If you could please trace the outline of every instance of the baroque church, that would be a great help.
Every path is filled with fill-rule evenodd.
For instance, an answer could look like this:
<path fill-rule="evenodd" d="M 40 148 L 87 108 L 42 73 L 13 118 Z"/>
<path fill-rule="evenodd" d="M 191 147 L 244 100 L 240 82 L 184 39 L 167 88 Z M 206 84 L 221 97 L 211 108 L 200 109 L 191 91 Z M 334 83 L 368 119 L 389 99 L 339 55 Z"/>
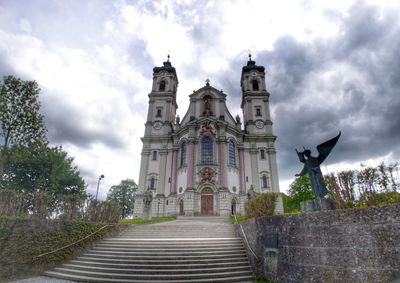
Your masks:
<path fill-rule="evenodd" d="M 249 54 L 249 60 L 242 70 L 240 81 L 242 96 L 241 106 L 243 117 L 243 123 L 239 116 L 233 117 L 226 106 L 227 95 L 210 85 L 209 81 L 201 88 L 189 95 L 190 102 L 188 110 L 182 119 L 175 114 L 178 107 L 176 99 L 178 86 L 178 78 L 176 70 L 168 59 L 162 66 L 154 68 L 152 89 L 149 95 L 149 103 L 142 148 L 138 191 L 135 198 L 134 217 L 143 217 L 146 202 L 152 216 L 173 215 L 221 215 L 244 214 L 244 204 L 250 195 L 267 192 L 279 192 L 279 184 L 276 158 L 275 141 L 276 137 L 273 133 L 269 105 L 269 94 L 266 89 L 264 66 L 257 66 Z M 284 212 L 280 198 L 276 207 L 276 212 Z"/>

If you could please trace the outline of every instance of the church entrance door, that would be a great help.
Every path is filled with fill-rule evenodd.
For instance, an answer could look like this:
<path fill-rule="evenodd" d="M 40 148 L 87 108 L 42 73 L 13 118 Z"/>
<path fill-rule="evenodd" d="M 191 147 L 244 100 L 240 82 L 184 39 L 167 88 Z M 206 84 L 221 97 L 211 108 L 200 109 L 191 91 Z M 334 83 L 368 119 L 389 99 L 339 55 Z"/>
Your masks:
<path fill-rule="evenodd" d="M 204 188 L 201 193 L 201 214 L 204 215 L 212 215 L 214 214 L 213 209 L 214 204 L 213 197 L 213 190 L 210 188 Z"/>
<path fill-rule="evenodd" d="M 180 200 L 179 203 L 179 215 L 184 215 L 184 204 L 183 200 Z"/>

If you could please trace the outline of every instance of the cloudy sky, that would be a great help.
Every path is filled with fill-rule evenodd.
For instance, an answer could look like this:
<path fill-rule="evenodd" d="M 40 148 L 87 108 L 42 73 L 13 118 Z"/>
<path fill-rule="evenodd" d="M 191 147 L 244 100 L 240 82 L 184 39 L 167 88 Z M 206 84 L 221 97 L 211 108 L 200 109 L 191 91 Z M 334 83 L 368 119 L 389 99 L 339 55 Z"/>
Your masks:
<path fill-rule="evenodd" d="M 42 89 L 40 97 L 49 132 L 48 137 L 53 145 L 62 145 L 73 157 L 88 185 L 88 192 L 95 193 L 98 175 L 104 174 L 105 178 L 100 187 L 100 195 L 103 199 L 110 186 L 126 178 L 138 179 L 140 162 L 141 143 L 152 80 L 152 67 L 162 65 L 168 53 L 179 77 L 178 98 L 178 113 L 182 118 L 187 109 L 189 93 L 203 86 L 206 78 L 210 79 L 211 85 L 227 93 L 227 103 L 233 115 L 241 114 L 240 68 L 247 63 L 249 49 L 257 64 L 266 66 L 266 75 L 275 132 L 277 136 L 277 152 L 281 189 L 285 191 L 296 173 L 302 168 L 295 153 L 294 148 L 311 147 L 315 155 L 315 146 L 342 131 L 342 136 L 322 170 L 326 172 L 359 167 L 359 163 L 370 164 L 399 161 L 400 154 L 400 4 L 398 0 L 388 1 L 331 1 L 309 0 L 290 1 L 236 0 L 201 1 L 179 0 L 172 1 L 46 0 L 0 0 L 0 76 L 11 74 L 26 80 L 36 80 Z"/>

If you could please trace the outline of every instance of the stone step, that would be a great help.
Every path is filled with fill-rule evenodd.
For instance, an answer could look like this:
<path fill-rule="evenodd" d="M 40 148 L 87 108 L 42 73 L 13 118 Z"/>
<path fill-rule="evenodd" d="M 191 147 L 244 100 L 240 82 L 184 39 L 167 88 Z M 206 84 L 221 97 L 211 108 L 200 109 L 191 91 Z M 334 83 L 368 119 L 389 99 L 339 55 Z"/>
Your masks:
<path fill-rule="evenodd" d="M 255 283 L 254 276 L 250 275 L 240 276 L 228 276 L 221 278 L 212 278 L 198 279 L 200 278 L 192 279 L 185 279 L 181 278 L 177 280 L 171 280 L 160 279 L 154 278 L 146 280 L 142 279 L 125 279 L 117 278 L 119 279 L 109 278 L 96 277 L 85 275 L 81 275 L 67 274 L 53 271 L 49 271 L 45 273 L 48 276 L 53 277 L 70 280 L 74 280 L 86 282 L 106 282 L 129 283 L 183 283 L 232 283 L 236 282 L 247 283 Z"/>
<path fill-rule="evenodd" d="M 120 236 L 132 236 L 139 235 L 154 236 L 158 237 L 166 235 L 171 235 L 179 237 L 184 234 L 186 238 L 189 235 L 197 235 L 199 238 L 199 235 L 207 236 L 222 235 L 227 235 L 227 234 L 231 235 L 235 235 L 236 234 L 229 232 L 231 231 L 214 231 L 210 232 L 198 231 L 193 231 L 179 232 L 173 231 L 169 232 L 165 231 L 161 231 L 158 233 L 149 234 L 147 231 L 134 231 L 136 232 L 126 233 L 121 233 Z"/>
<path fill-rule="evenodd" d="M 181 238 L 175 239 L 164 239 L 166 238 L 160 239 L 133 239 L 115 238 L 103 240 L 98 244 L 112 244 L 133 245 L 151 245 L 158 246 L 156 245 L 162 246 L 167 245 L 165 246 L 186 245 L 203 245 L 203 246 L 227 244 L 233 244 L 242 243 L 241 239 L 236 237 L 232 238 L 212 238 L 190 239 L 185 239 Z"/>
<path fill-rule="evenodd" d="M 196 255 L 210 255 L 214 254 L 223 255 L 221 254 L 228 255 L 243 252 L 243 248 L 235 249 L 225 249 L 203 250 L 200 249 L 196 250 L 192 249 L 176 250 L 159 250 L 155 249 L 151 250 L 147 249 L 139 250 L 128 250 L 130 249 L 122 250 L 96 249 L 91 249 L 90 253 L 95 254 L 126 255 L 131 255 L 146 256 L 151 255 L 155 256 L 162 255 L 175 256 Z"/>
<path fill-rule="evenodd" d="M 124 235 L 120 235 L 120 238 L 179 238 L 181 234 L 170 234 L 166 233 L 160 234 L 154 234 L 150 235 L 146 233 L 134 233 L 136 234 L 127 235 L 129 234 Z M 231 234 L 223 233 L 215 233 L 211 234 L 199 233 L 186 233 L 185 236 L 187 238 L 222 238 L 227 236 L 225 235 L 229 235 Z"/>
<path fill-rule="evenodd" d="M 195 264 L 208 263 L 212 264 L 219 263 L 227 263 L 237 261 L 245 261 L 247 264 L 247 257 L 243 255 L 236 256 L 217 258 L 197 258 L 193 259 L 181 258 L 175 258 L 172 262 L 170 258 L 165 259 L 153 258 L 146 258 L 148 259 L 140 258 L 117 258 L 98 257 L 92 256 L 84 256 L 78 257 L 78 260 L 87 260 L 106 263 L 111 263 L 134 264 L 152 264 L 156 265 L 156 264 L 160 265 L 171 264 Z"/>
<path fill-rule="evenodd" d="M 128 274 L 154 274 L 152 275 L 167 274 L 171 275 L 178 274 L 209 273 L 234 272 L 245 271 L 249 271 L 250 269 L 247 265 L 236 266 L 228 266 L 220 267 L 208 266 L 205 268 L 188 268 L 182 269 L 178 267 L 174 266 L 167 268 L 164 266 L 157 268 L 159 269 L 138 268 L 126 267 L 122 266 L 118 267 L 112 266 L 103 267 L 86 265 L 82 264 L 68 263 L 70 264 L 63 264 L 61 268 L 66 268 L 75 270 L 96 272 Z"/>
<path fill-rule="evenodd" d="M 230 242 L 222 243 L 209 244 L 205 243 L 188 243 L 186 244 L 172 243 L 169 245 L 153 243 L 115 243 L 105 243 L 101 242 L 94 245 L 93 248 L 114 248 L 118 249 L 120 248 L 124 249 L 129 248 L 135 248 L 152 249 L 150 248 L 159 249 L 180 249 L 191 248 L 195 249 L 200 248 L 198 249 L 205 248 L 212 248 L 216 247 L 223 248 L 228 248 L 243 247 L 243 242 L 238 242 L 228 243 Z"/>
<path fill-rule="evenodd" d="M 223 251 L 242 250 L 244 245 L 237 245 L 235 246 L 228 246 L 222 247 L 218 246 L 204 247 L 206 246 L 196 247 L 191 246 L 185 247 L 179 247 L 181 246 L 173 247 L 165 247 L 167 246 L 159 247 L 144 247 L 138 246 L 134 247 L 130 246 L 122 246 L 114 247 L 116 246 L 111 247 L 107 246 L 96 246 L 91 249 L 93 251 L 103 251 L 126 252 L 126 251 L 133 252 L 155 252 L 159 253 L 178 252 L 216 252 Z"/>
<path fill-rule="evenodd" d="M 232 277 L 237 276 L 252 276 L 252 273 L 250 269 L 243 271 L 216 272 L 212 273 L 201 273 L 179 274 L 138 274 L 116 273 L 110 273 L 102 271 L 85 271 L 69 268 L 57 267 L 53 270 L 60 273 L 65 273 L 73 275 L 99 277 L 97 278 L 108 279 L 110 278 L 115 279 L 127 279 L 144 280 L 142 281 L 155 279 L 158 280 L 164 280 L 165 283 L 171 280 L 181 280 L 206 279 L 210 278 L 210 277 L 214 279 L 219 278 L 225 278 L 228 276 Z M 48 273 L 45 274 L 48 275 Z"/>
<path fill-rule="evenodd" d="M 88 259 L 71 260 L 70 263 L 75 264 L 89 266 L 95 266 L 103 268 L 113 267 L 116 268 L 121 268 L 144 269 L 159 269 L 162 263 L 162 268 L 169 269 L 177 269 L 175 268 L 184 269 L 193 269 L 215 267 L 228 267 L 245 266 L 248 264 L 247 259 L 243 257 L 242 259 L 231 259 L 224 261 L 213 261 L 215 262 L 205 261 L 196 263 L 180 262 L 173 262 L 175 263 L 167 262 L 167 263 L 163 261 L 158 263 L 141 262 L 131 263 L 114 261 L 110 260 L 106 262 L 99 261 Z"/>
<path fill-rule="evenodd" d="M 190 238 L 177 237 L 173 238 L 163 238 L 165 237 L 152 238 L 146 237 L 138 238 L 132 237 L 134 238 L 109 238 L 101 242 L 103 243 L 107 243 L 111 242 L 116 243 L 154 243 L 154 244 L 158 243 L 165 244 L 165 243 L 172 244 L 185 244 L 189 243 L 204 244 L 213 244 L 235 242 L 241 242 L 241 239 L 237 237 L 217 237 L 211 238 L 213 237 Z"/>
<path fill-rule="evenodd" d="M 217 254 L 213 253 L 207 254 L 198 254 L 194 255 L 186 254 L 183 255 L 178 253 L 174 254 L 165 255 L 161 254 L 155 255 L 157 254 L 123 254 L 101 253 L 97 253 L 91 252 L 85 253 L 85 256 L 89 256 L 94 257 L 103 258 L 122 259 L 120 258 L 131 259 L 143 259 L 147 260 L 152 259 L 161 259 L 176 260 L 183 259 L 190 260 L 201 259 L 205 258 L 212 259 L 228 257 L 235 257 L 246 256 L 245 251 L 233 253 L 223 254 Z"/>

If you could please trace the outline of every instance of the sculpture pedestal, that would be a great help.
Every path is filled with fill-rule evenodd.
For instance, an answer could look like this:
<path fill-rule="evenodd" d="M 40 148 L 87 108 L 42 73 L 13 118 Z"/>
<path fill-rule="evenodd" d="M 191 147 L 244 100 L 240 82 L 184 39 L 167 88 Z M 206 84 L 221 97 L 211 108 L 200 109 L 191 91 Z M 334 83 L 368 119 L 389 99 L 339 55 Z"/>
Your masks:
<path fill-rule="evenodd" d="M 151 207 L 145 207 L 143 210 L 143 218 L 146 219 L 150 219 L 152 218 L 151 213 Z"/>
<path fill-rule="evenodd" d="M 328 199 L 322 198 L 318 198 L 311 200 L 307 200 L 300 203 L 301 210 L 303 213 L 307 213 L 317 211 L 332 210 L 334 209 L 334 205 L 332 201 Z"/>

